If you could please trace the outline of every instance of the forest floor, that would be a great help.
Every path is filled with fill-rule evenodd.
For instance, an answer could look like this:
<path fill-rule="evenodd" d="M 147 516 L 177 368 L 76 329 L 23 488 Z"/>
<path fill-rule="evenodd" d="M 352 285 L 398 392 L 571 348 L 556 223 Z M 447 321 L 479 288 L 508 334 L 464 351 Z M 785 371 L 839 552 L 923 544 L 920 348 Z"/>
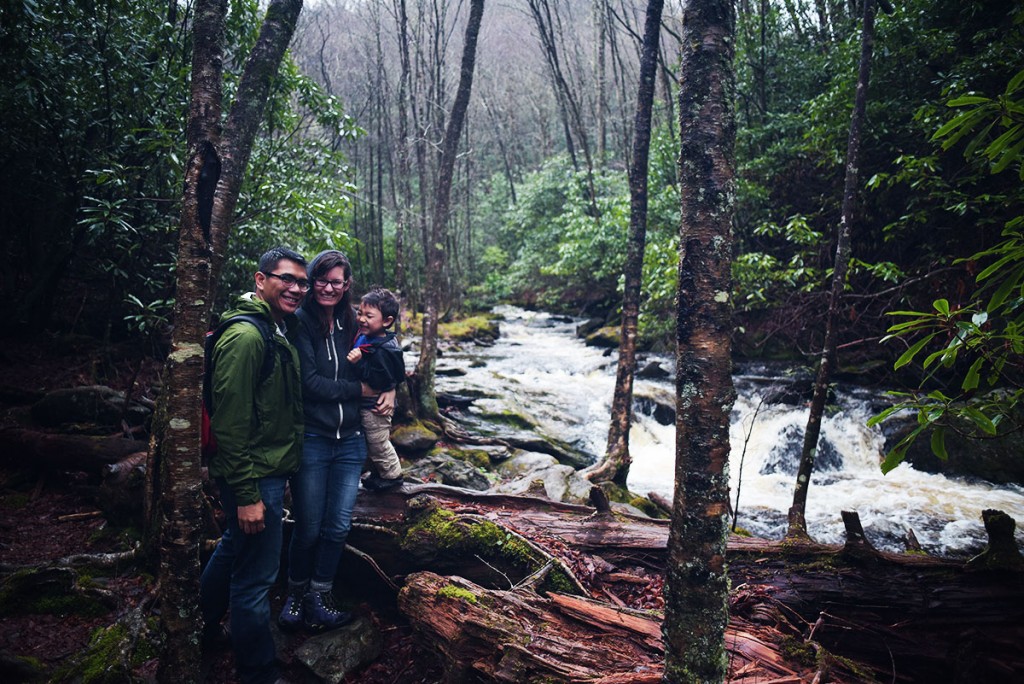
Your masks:
<path fill-rule="evenodd" d="M 0 458 L 0 566 L 37 566 L 78 554 L 96 554 L 123 551 L 139 536 L 138 528 L 118 527 L 104 519 L 94 504 L 92 479 L 86 473 L 43 471 L 9 453 Z M 84 616 L 59 603 L 34 612 L 19 611 L 20 602 L 0 586 L 0 682 L 37 681 L 37 675 L 19 666 L 18 657 L 33 660 L 49 681 L 65 681 L 61 671 L 76 660 L 98 630 L 110 625 L 148 598 L 153 587 L 152 578 L 136 571 L 91 579 L 116 600 L 103 611 L 92 609 Z M 134 381 L 133 396 L 154 397 L 160 371 L 159 364 L 128 349 L 108 348 L 102 351 L 84 339 L 69 348 L 67 340 L 37 340 L 24 344 L 8 341 L 0 353 L 0 429 L 16 423 L 27 408 L 24 402 L 55 389 L 100 383 L 123 391 Z M 441 681 L 440 661 L 417 642 L 408 624 L 393 604 L 364 602 L 353 609 L 370 617 L 384 639 L 384 656 L 343 681 L 350 684 L 429 683 Z M 229 648 L 203 660 L 207 683 L 232 684 L 237 681 Z M 284 663 L 284 675 L 293 682 L 313 681 L 304 667 L 294 659 L 294 652 L 306 638 L 302 634 L 284 637 L 279 657 Z M 135 672 L 144 680 L 155 675 L 157 663 L 152 660 L 140 664 Z M 271 596 L 275 616 L 281 605 L 283 586 L 279 582 Z"/>

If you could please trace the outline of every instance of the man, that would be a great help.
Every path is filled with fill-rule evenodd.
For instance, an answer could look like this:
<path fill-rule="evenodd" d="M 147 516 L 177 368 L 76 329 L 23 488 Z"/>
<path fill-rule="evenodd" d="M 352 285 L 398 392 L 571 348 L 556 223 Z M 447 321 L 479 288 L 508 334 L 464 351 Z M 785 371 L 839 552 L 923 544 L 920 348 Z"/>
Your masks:
<path fill-rule="evenodd" d="M 219 624 L 230 606 L 230 635 L 240 680 L 245 684 L 268 684 L 278 681 L 279 674 L 270 624 L 269 592 L 278 574 L 282 542 L 283 500 L 287 478 L 299 468 L 303 422 L 298 355 L 285 335 L 298 324 L 294 315 L 309 287 L 303 256 L 280 246 L 262 255 L 255 277 L 255 291 L 242 295 L 223 318 L 245 315 L 262 318 L 273 332 L 268 341 L 265 331 L 245 320 L 226 327 L 213 349 L 211 425 L 218 447 L 209 464 L 209 472 L 218 482 L 227 524 L 223 535 L 201 577 L 200 608 L 205 622 L 204 637 L 210 638 L 223 630 Z M 269 375 L 264 368 L 268 343 L 274 345 Z"/>

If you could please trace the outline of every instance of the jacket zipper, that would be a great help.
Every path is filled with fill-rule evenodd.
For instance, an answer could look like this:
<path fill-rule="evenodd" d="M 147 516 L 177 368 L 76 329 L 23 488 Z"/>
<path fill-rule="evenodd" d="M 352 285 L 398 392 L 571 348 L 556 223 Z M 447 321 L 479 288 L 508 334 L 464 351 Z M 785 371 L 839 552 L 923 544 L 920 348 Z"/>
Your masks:
<path fill-rule="evenodd" d="M 339 361 L 334 340 L 334 332 L 330 332 L 328 336 L 327 343 L 328 358 L 334 362 L 334 380 L 337 381 L 339 373 Z M 336 431 L 336 439 L 341 439 L 341 428 L 344 422 L 344 410 L 343 403 L 339 401 L 338 406 L 339 419 Z M 336 321 L 335 330 L 340 330 Z"/>

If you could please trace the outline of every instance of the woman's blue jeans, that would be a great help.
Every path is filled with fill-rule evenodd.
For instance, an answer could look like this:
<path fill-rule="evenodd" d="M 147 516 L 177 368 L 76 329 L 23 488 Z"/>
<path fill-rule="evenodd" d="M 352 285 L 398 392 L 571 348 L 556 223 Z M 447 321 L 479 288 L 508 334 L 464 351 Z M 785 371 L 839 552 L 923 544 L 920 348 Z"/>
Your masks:
<path fill-rule="evenodd" d="M 342 440 L 307 434 L 304 438 L 302 459 L 299 472 L 293 476 L 291 483 L 295 524 L 289 550 L 289 581 L 293 584 L 303 584 L 312 580 L 313 585 L 330 586 L 333 582 L 351 525 L 353 511 L 358 493 L 360 477 L 367 453 L 365 439 L 361 430 Z"/>
<path fill-rule="evenodd" d="M 202 574 L 200 588 L 199 606 L 206 625 L 218 625 L 230 605 L 230 632 L 239 678 L 244 684 L 261 684 L 277 680 L 277 671 L 274 640 L 271 633 L 269 591 L 276 579 L 281 560 L 283 507 L 286 477 L 267 477 L 259 480 L 259 490 L 265 507 L 264 530 L 254 534 L 244 534 L 238 526 L 236 501 L 231 489 L 225 481 L 218 479 L 227 525 L 220 541 Z"/>

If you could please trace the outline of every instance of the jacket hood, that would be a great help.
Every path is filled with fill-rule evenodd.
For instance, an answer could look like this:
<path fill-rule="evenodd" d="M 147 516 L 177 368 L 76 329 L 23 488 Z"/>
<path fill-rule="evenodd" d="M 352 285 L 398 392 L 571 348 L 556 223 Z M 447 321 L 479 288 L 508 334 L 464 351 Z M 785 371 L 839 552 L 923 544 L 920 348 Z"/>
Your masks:
<path fill-rule="evenodd" d="M 272 319 L 271 311 L 268 303 L 257 297 L 254 292 L 246 292 L 236 298 L 232 308 L 228 309 L 222 314 L 222 318 L 226 318 L 244 314 L 247 315 L 259 315 Z"/>
<path fill-rule="evenodd" d="M 255 293 L 250 291 L 242 294 L 237 297 L 232 308 L 225 311 L 221 316 L 221 320 L 239 315 L 255 315 L 262 316 L 275 325 L 283 332 L 293 329 L 297 323 L 296 314 L 287 314 L 281 324 L 277 324 L 273 317 L 269 304 L 265 301 L 257 297 Z"/>

